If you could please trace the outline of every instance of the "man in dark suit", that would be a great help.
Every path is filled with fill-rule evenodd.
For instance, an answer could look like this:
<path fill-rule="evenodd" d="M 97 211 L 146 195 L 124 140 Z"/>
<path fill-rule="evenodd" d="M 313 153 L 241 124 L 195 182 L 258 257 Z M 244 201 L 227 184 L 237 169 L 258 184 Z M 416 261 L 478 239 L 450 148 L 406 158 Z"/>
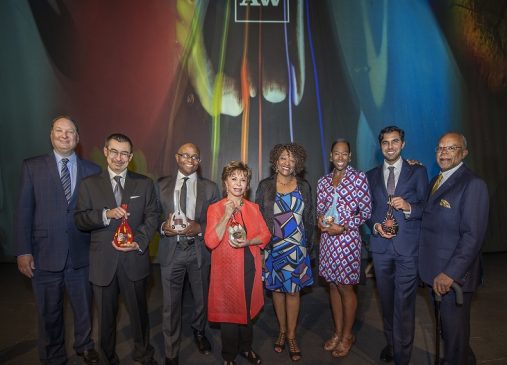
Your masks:
<path fill-rule="evenodd" d="M 99 313 L 99 340 L 106 364 L 118 364 L 119 360 L 115 351 L 116 337 L 116 319 L 118 308 L 118 295 L 121 291 L 128 310 L 134 344 L 133 359 L 143 364 L 157 364 L 153 358 L 154 350 L 150 344 L 148 311 L 147 310 L 146 289 L 150 268 L 148 245 L 157 227 L 159 214 L 153 181 L 147 177 L 126 169 L 133 156 L 132 152 L 133 148 L 131 140 L 123 134 L 112 134 L 106 140 L 104 151 L 108 166 L 107 170 L 100 174 L 91 176 L 83 180 L 79 190 L 79 196 L 75 214 L 76 226 L 85 231 L 91 231 L 90 256 L 90 276 Z M 133 232 L 133 242 L 125 247 L 117 247 L 112 241 L 116 230 L 125 216 Z"/>
<path fill-rule="evenodd" d="M 447 133 L 440 138 L 436 151 L 436 160 L 441 170 L 440 174 L 433 179 L 430 185 L 432 189 L 428 193 L 428 199 L 423 213 L 419 253 L 419 267 L 421 279 L 430 286 L 434 291 L 442 296 L 441 310 L 442 332 L 444 343 L 444 364 L 476 364 L 475 356 L 469 344 L 470 330 L 470 304 L 473 293 L 481 282 L 482 276 L 480 253 L 488 222 L 489 199 L 487 187 L 484 181 L 472 173 L 462 162 L 468 154 L 466 138 L 458 133 Z M 456 281 L 463 289 L 463 306 L 457 306 L 455 292 L 449 289 Z"/>
<path fill-rule="evenodd" d="M 177 176 L 170 176 L 159 179 L 156 188 L 163 213 L 162 236 L 159 247 L 158 258 L 161 265 L 161 272 L 163 292 L 163 331 L 165 343 L 166 365 L 177 365 L 180 345 L 182 314 L 182 298 L 185 276 L 187 274 L 194 302 L 194 307 L 191 326 L 194 332 L 194 337 L 198 350 L 204 354 L 210 354 L 211 346 L 204 332 L 207 321 L 206 311 L 210 262 L 210 254 L 203 241 L 203 235 L 206 227 L 207 211 L 209 205 L 219 200 L 219 193 L 217 185 L 213 182 L 197 175 L 200 162 L 200 151 L 193 143 L 186 143 L 180 147 L 175 155 L 178 171 Z M 171 215 L 177 210 L 178 204 L 188 220 L 187 228 L 177 231 L 171 227 Z"/>
<path fill-rule="evenodd" d="M 60 116 L 52 120 L 50 138 L 54 150 L 48 154 L 28 159 L 23 161 L 20 192 L 15 220 L 15 238 L 17 261 L 19 271 L 31 279 L 39 317 L 39 337 L 38 344 L 40 361 L 45 364 L 67 364 L 67 358 L 64 341 L 64 291 L 66 291 L 74 312 L 74 348 L 79 356 L 83 356 L 87 364 L 98 363 L 99 358 L 91 338 L 91 287 L 88 280 L 89 259 L 88 255 L 90 235 L 77 230 L 72 217 L 77 198 L 77 190 L 82 179 L 89 175 L 97 173 L 101 170 L 97 165 L 79 158 L 74 152 L 79 140 L 78 124 L 66 116 Z"/>
<path fill-rule="evenodd" d="M 417 266 L 418 244 L 422 211 L 428 184 L 426 168 L 418 164 L 411 165 L 400 156 L 405 144 L 403 130 L 395 126 L 390 126 L 381 130 L 378 138 L 384 158 L 384 163 L 367 172 L 372 199 L 372 214 L 368 224 L 372 232 L 370 239 L 370 248 L 372 252 L 377 286 L 382 306 L 384 331 L 387 342 L 386 347 L 381 351 L 380 360 L 384 362 L 390 362 L 394 360 L 397 365 L 409 364 L 415 331 L 415 306 L 418 281 Z M 394 233 L 383 229 L 382 223 L 386 215 L 390 203 L 393 213 L 398 225 L 398 232 Z"/>

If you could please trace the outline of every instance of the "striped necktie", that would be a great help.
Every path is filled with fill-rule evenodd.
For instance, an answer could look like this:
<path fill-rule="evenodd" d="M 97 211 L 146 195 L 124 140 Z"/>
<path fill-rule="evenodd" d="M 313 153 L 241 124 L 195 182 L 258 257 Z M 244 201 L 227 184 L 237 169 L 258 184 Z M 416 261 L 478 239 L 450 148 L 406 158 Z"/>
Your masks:
<path fill-rule="evenodd" d="M 394 195 L 395 189 L 395 185 L 394 168 L 396 167 L 392 166 L 390 166 L 388 167 L 389 171 L 387 182 L 387 192 L 389 196 L 390 196 Z"/>
<path fill-rule="evenodd" d="M 64 157 L 61 161 L 61 180 L 66 199 L 68 203 L 70 203 L 71 197 L 71 178 L 69 169 L 67 165 L 69 161 L 69 159 Z"/>
<path fill-rule="evenodd" d="M 443 174 L 441 173 L 440 173 L 433 186 L 431 192 L 431 194 L 434 194 L 436 192 L 440 185 L 443 178 Z"/>

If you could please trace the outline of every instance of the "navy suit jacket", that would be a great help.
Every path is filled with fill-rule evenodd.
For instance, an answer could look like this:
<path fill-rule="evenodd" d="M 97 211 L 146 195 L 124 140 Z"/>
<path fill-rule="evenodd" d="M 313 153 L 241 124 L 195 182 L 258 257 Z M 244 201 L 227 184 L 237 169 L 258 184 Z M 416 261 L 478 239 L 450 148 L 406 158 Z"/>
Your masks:
<path fill-rule="evenodd" d="M 466 166 L 462 165 L 439 188 L 434 194 L 428 193 L 428 199 L 423 213 L 420 242 L 419 267 L 421 279 L 428 284 L 432 286 L 434 277 L 443 272 L 461 285 L 464 292 L 473 292 L 481 282 L 482 273 L 480 253 L 488 222 L 489 200 L 487 187 L 484 181 L 472 173 Z M 436 177 L 429 186 L 432 187 Z"/>
<path fill-rule="evenodd" d="M 16 255 L 30 254 L 34 257 L 35 268 L 47 271 L 60 271 L 64 269 L 69 254 L 74 268 L 86 267 L 89 263 L 88 255 L 90 238 L 89 233 L 79 231 L 74 224 L 73 213 L 77 199 L 77 194 L 81 180 L 90 175 L 100 172 L 100 167 L 88 161 L 77 158 L 76 184 L 70 203 L 67 202 L 62 185 L 54 152 L 39 156 L 24 160 L 22 166 L 21 184 L 15 219 L 14 231 L 15 235 Z"/>
<path fill-rule="evenodd" d="M 199 268 L 204 264 L 210 265 L 210 253 L 205 245 L 203 236 L 206 229 L 207 215 L 208 206 L 220 200 L 217 184 L 207 179 L 197 176 L 197 183 L 195 212 L 195 221 L 200 225 L 202 234 L 203 235 L 195 237 L 197 248 L 196 254 Z M 159 226 L 175 211 L 174 206 L 174 189 L 176 181 L 176 177 L 169 176 L 160 178 L 156 185 L 156 190 L 162 214 Z M 171 236 L 167 237 L 162 234 L 158 252 L 158 260 L 161 265 L 168 265 L 176 250 L 177 236 Z"/>
<path fill-rule="evenodd" d="M 418 256 L 418 244 L 422 212 L 424 207 L 428 186 L 428 176 L 425 167 L 420 165 L 410 165 L 407 161 L 403 160 L 399 178 L 396 187 L 394 195 L 401 197 L 411 205 L 411 214 L 407 219 L 402 211 L 393 210 L 394 214 L 399 226 L 399 230 L 396 236 L 389 240 L 374 233 L 373 227 L 375 223 L 382 223 L 386 215 L 388 196 L 383 174 L 383 165 L 377 166 L 366 173 L 368 179 L 370 191 L 372 199 L 372 214 L 367 223 L 372 232 L 370 239 L 370 248 L 372 252 L 379 253 L 384 253 L 390 240 L 391 240 L 395 250 L 399 254 L 403 256 Z"/>
<path fill-rule="evenodd" d="M 122 265 L 126 272 L 128 278 L 132 281 L 141 280 L 149 275 L 149 258 L 148 245 L 157 228 L 159 213 L 155 193 L 153 181 L 149 178 L 143 175 L 128 171 L 126 176 L 122 202 L 128 204 L 128 222 L 133 231 L 134 239 L 140 246 L 142 253 L 136 251 L 122 252 L 115 249 L 112 245 L 113 236 L 121 220 L 111 219 L 110 224 L 105 227 L 102 218 L 103 210 L 117 207 L 108 171 L 106 170 L 99 174 L 90 176 L 82 181 L 79 191 L 79 195 L 75 213 L 75 219 L 77 227 L 85 231 L 91 231 L 90 254 L 90 281 L 94 284 L 100 286 L 106 286 L 110 284 L 116 272 L 118 265 Z"/>

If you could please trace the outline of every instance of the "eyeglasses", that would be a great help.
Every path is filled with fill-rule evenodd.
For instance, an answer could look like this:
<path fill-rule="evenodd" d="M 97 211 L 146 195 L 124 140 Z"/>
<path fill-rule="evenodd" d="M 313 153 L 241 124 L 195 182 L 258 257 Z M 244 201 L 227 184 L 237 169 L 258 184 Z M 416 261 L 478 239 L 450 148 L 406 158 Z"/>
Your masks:
<path fill-rule="evenodd" d="M 106 148 L 108 151 L 110 156 L 114 158 L 118 157 L 118 154 L 122 159 L 126 159 L 130 157 L 131 153 L 126 151 L 120 152 L 115 149 L 112 149 Z"/>
<path fill-rule="evenodd" d="M 187 160 L 191 159 L 193 163 L 194 162 L 200 162 L 200 156 L 196 154 L 192 155 L 190 155 L 186 153 L 180 154 L 182 153 L 176 153 L 176 155 L 177 155 L 186 160 Z"/>
<path fill-rule="evenodd" d="M 464 148 L 460 146 L 438 146 L 435 148 L 435 152 L 438 153 L 440 153 L 445 151 L 446 152 L 455 152 L 458 150 Z"/>

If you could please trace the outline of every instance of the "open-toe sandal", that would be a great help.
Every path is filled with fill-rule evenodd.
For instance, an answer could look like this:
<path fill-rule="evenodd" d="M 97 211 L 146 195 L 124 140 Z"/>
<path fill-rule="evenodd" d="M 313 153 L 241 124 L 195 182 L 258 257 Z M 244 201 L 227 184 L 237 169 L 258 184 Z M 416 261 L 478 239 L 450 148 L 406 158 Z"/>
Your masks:
<path fill-rule="evenodd" d="M 347 356 L 352 346 L 355 342 L 357 338 L 353 335 L 349 335 L 351 336 L 343 337 L 342 339 L 338 345 L 336 347 L 331 353 L 333 357 L 343 357 Z"/>
<path fill-rule="evenodd" d="M 289 356 L 292 361 L 298 361 L 302 359 L 302 356 L 301 351 L 297 343 L 295 338 L 287 338 L 288 347 L 289 351 Z"/>
<path fill-rule="evenodd" d="M 324 350 L 329 351 L 333 351 L 341 341 L 341 335 L 339 335 L 336 333 L 334 333 L 333 336 L 326 341 L 323 346 Z"/>
<path fill-rule="evenodd" d="M 282 353 L 285 348 L 286 337 L 286 333 L 284 332 L 279 332 L 278 337 L 274 344 L 274 351 L 277 353 Z"/>
<path fill-rule="evenodd" d="M 255 365 L 259 365 L 262 364 L 262 358 L 255 352 L 251 349 L 248 351 L 244 351 L 240 352 L 240 355 L 245 358 L 248 362 Z"/>

